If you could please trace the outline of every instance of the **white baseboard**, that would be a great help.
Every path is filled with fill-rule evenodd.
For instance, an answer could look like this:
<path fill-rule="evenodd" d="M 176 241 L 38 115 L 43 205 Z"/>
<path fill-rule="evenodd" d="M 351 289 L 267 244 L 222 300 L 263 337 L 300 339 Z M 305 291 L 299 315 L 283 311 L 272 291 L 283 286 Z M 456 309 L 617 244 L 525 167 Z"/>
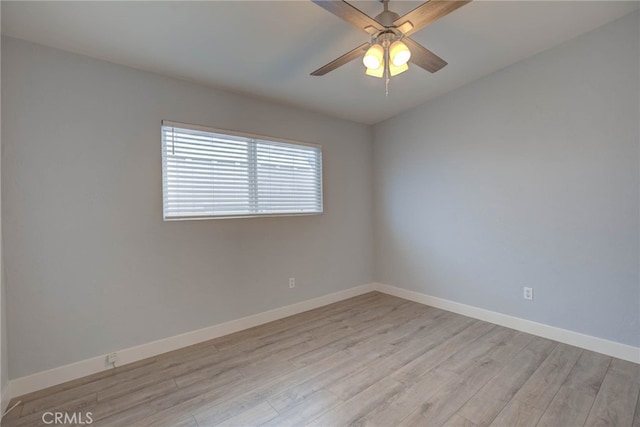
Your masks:
<path fill-rule="evenodd" d="M 356 296 L 375 290 L 375 284 L 366 284 L 352 288 L 242 318 L 205 328 L 125 349 L 118 350 L 119 365 L 126 364 L 226 335 L 273 321 Z M 19 396 L 109 369 L 105 364 L 106 354 L 95 357 L 9 381 L 11 394 L 8 394 L 9 398 Z"/>
<path fill-rule="evenodd" d="M 384 293 L 459 314 L 531 334 L 560 342 L 607 355 L 640 364 L 640 348 L 583 334 L 576 332 L 520 318 L 468 305 L 380 283 L 375 283 L 375 290 Z"/>
<path fill-rule="evenodd" d="M 468 305 L 380 283 L 370 283 L 272 310 L 201 329 L 118 351 L 119 364 L 126 364 L 226 335 L 336 302 L 373 291 L 377 291 L 481 320 L 593 351 L 640 364 L 640 348 L 635 347 L 563 329 Z M 9 381 L 2 391 L 2 404 L 3 412 L 11 398 L 19 396 L 109 369 L 105 365 L 105 354 L 92 358 Z"/>

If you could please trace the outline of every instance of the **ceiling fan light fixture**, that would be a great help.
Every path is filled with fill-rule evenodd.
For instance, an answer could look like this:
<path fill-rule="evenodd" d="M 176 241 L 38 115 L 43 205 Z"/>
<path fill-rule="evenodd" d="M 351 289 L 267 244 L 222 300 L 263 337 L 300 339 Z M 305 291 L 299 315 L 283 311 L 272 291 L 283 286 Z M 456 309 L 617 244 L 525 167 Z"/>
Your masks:
<path fill-rule="evenodd" d="M 383 62 L 384 51 L 383 47 L 379 44 L 373 44 L 367 51 L 363 59 L 363 63 L 368 69 L 375 70 L 382 68 Z"/>
<path fill-rule="evenodd" d="M 314 76 L 321 76 L 357 58 L 362 58 L 362 52 L 366 50 L 366 54 L 363 60 L 365 66 L 371 70 L 367 74 L 377 74 L 379 66 L 383 67 L 383 73 L 387 73 L 392 63 L 395 67 L 392 73 L 397 74 L 406 70 L 404 66 L 410 61 L 415 65 L 429 72 L 434 73 L 446 66 L 447 62 L 415 41 L 407 37 L 467 4 L 473 0 L 427 0 L 401 17 L 389 9 L 389 0 L 379 0 L 383 5 L 384 11 L 374 18 L 364 13 L 345 0 L 328 1 L 324 0 L 311 0 L 312 2 L 341 19 L 366 32 L 371 38 L 371 42 L 362 44 L 311 73 Z M 393 53 L 388 51 L 393 43 Z"/>
<path fill-rule="evenodd" d="M 408 70 L 408 64 L 405 62 L 404 64 L 400 66 L 396 66 L 392 63 L 389 64 L 389 72 L 391 76 L 395 76 L 404 72 Z"/>
<path fill-rule="evenodd" d="M 407 46 L 402 41 L 398 40 L 390 44 L 389 51 L 391 62 L 394 66 L 399 67 L 406 65 L 409 60 L 411 56 L 411 52 Z"/>

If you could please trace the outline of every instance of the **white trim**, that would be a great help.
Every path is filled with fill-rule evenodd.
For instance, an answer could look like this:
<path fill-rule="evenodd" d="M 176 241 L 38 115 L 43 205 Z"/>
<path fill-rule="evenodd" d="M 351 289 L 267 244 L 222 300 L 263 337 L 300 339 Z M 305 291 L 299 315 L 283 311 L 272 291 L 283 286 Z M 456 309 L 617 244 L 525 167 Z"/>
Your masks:
<path fill-rule="evenodd" d="M 374 284 L 367 284 L 326 295 L 231 321 L 125 349 L 118 350 L 119 365 L 133 362 L 226 335 L 323 306 L 376 290 Z M 106 354 L 16 379 L 10 381 L 11 393 L 7 396 L 12 397 L 19 396 L 109 369 L 105 366 Z"/>
<path fill-rule="evenodd" d="M 11 388 L 12 384 L 9 380 L 1 390 L 0 395 L 0 416 L 5 413 L 5 412 L 12 397 L 11 391 L 12 387 Z"/>
<path fill-rule="evenodd" d="M 162 119 L 161 122 L 161 126 L 173 127 L 213 133 L 234 136 L 244 138 L 261 140 L 279 143 L 316 147 L 322 150 L 322 145 L 320 144 L 283 138 L 250 133 L 238 131 L 211 127 L 174 121 Z"/>
<path fill-rule="evenodd" d="M 396 287 L 376 282 L 375 289 L 380 292 L 470 317 L 560 342 L 607 355 L 640 364 L 640 348 L 548 325 L 484 309 Z"/>

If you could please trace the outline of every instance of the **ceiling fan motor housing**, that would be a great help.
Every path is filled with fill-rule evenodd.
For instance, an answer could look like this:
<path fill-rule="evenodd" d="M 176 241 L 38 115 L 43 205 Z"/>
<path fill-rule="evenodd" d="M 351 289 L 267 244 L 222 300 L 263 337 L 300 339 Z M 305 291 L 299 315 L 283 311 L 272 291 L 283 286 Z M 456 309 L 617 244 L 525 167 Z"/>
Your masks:
<path fill-rule="evenodd" d="M 374 19 L 378 22 L 385 27 L 389 28 L 390 27 L 394 27 L 394 22 L 401 17 L 397 13 L 387 10 L 385 10 L 376 16 Z"/>

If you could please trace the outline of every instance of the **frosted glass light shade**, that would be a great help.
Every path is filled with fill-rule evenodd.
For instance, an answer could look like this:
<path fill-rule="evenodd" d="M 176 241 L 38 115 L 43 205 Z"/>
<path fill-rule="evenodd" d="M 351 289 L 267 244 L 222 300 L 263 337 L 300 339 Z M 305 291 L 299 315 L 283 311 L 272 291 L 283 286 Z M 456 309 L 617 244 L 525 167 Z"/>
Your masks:
<path fill-rule="evenodd" d="M 407 46 L 401 41 L 398 40 L 391 44 L 389 51 L 391 62 L 394 66 L 399 67 L 406 64 L 409 60 L 411 56 L 411 53 Z"/>
<path fill-rule="evenodd" d="M 370 76 L 381 78 L 383 77 L 384 71 L 384 66 L 382 65 L 375 69 L 367 68 L 366 70 L 366 74 Z"/>
<path fill-rule="evenodd" d="M 391 76 L 395 76 L 399 74 L 408 70 L 408 64 L 406 63 L 400 66 L 396 66 L 392 63 L 390 63 L 389 66 L 389 72 Z"/>
<path fill-rule="evenodd" d="M 363 59 L 363 63 L 368 69 L 377 70 L 383 64 L 383 60 L 384 50 L 382 46 L 378 44 L 373 44 L 367 51 Z"/>

